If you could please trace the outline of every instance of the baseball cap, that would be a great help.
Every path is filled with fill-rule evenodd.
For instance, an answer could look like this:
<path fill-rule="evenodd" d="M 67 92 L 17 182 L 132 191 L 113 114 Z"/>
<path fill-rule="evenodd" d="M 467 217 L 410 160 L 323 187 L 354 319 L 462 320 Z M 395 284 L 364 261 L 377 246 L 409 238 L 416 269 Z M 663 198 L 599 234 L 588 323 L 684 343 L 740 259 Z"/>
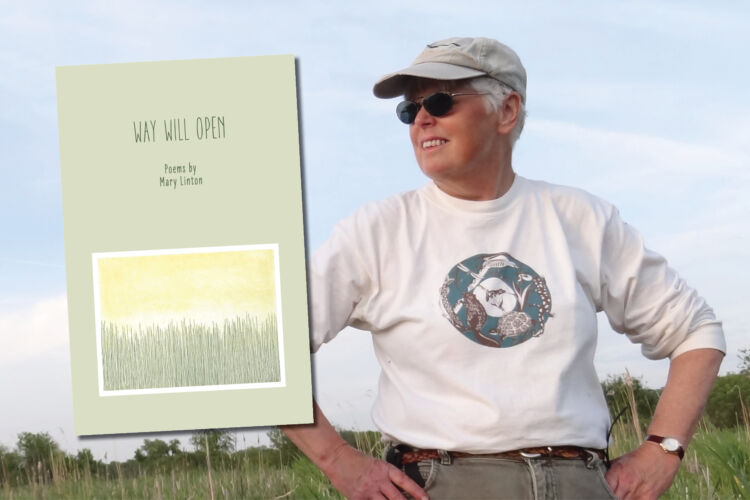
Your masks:
<path fill-rule="evenodd" d="M 526 72 L 517 54 L 507 46 L 493 39 L 480 37 L 475 38 L 455 37 L 430 43 L 408 68 L 386 75 L 377 81 L 372 89 L 375 96 L 381 98 L 397 97 L 404 94 L 410 78 L 415 77 L 439 80 L 457 80 L 485 75 L 492 77 L 519 93 L 524 103 L 526 98 Z"/>

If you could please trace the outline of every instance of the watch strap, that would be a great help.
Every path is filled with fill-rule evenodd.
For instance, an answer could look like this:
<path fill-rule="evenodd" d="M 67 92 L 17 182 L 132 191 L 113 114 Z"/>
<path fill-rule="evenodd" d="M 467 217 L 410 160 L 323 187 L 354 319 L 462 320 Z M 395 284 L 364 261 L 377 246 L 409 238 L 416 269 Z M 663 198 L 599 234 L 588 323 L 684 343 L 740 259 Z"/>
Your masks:
<path fill-rule="evenodd" d="M 659 444 L 666 453 L 670 453 L 676 455 L 682 460 L 684 456 L 684 448 L 682 444 L 675 438 L 670 438 L 662 436 L 648 434 L 645 440 Z M 666 439 L 673 439 L 677 444 L 677 448 L 673 450 L 669 450 L 663 444 Z"/>

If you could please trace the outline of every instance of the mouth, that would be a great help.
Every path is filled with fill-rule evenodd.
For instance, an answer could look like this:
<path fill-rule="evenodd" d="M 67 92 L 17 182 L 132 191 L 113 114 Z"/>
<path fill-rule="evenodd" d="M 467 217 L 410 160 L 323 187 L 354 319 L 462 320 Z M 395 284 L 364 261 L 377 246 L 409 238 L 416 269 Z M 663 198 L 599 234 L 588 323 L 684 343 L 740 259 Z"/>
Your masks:
<path fill-rule="evenodd" d="M 449 141 L 443 139 L 429 139 L 431 140 L 426 140 L 421 143 L 422 150 L 426 150 L 434 148 L 440 146 L 444 144 Z"/>

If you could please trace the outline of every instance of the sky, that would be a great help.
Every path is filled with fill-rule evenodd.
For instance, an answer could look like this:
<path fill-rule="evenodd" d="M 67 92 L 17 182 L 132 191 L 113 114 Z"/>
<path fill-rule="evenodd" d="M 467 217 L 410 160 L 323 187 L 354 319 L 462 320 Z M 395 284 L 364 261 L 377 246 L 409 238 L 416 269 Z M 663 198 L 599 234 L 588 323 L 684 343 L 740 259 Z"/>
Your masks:
<path fill-rule="evenodd" d="M 750 94 L 746 90 L 750 75 L 746 51 L 750 44 L 750 5 L 744 2 L 608 1 L 538 2 L 478 1 L 462 2 L 427 1 L 362 3 L 342 1 L 241 2 L 237 1 L 19 2 L 0 0 L 0 444 L 12 449 L 20 432 L 48 432 L 68 451 L 89 447 L 97 458 L 128 460 L 144 438 L 187 441 L 184 433 L 77 438 L 73 429 L 54 66 L 279 54 L 296 55 L 307 248 L 311 252 L 326 239 L 336 222 L 364 203 L 426 184 L 413 158 L 406 127 L 395 119 L 395 101 L 374 99 L 370 88 L 380 76 L 409 65 L 427 43 L 452 36 L 488 36 L 515 48 L 528 72 L 526 127 L 515 149 L 513 164 L 520 176 L 583 188 L 617 205 L 624 219 L 641 231 L 648 246 L 661 253 L 711 304 L 724 325 L 728 350 L 721 372 L 737 370 L 737 349 L 750 348 L 743 296 L 747 298 L 750 200 Z M 379 372 L 368 333 L 348 329 L 313 357 L 315 395 L 333 423 L 344 428 L 373 428 L 369 415 Z M 609 329 L 606 318 L 601 318 L 596 364 L 601 378 L 627 370 L 653 387 L 663 387 L 669 363 L 643 359 L 639 347 Z M 261 443 L 264 429 L 237 430 L 239 446 Z"/>

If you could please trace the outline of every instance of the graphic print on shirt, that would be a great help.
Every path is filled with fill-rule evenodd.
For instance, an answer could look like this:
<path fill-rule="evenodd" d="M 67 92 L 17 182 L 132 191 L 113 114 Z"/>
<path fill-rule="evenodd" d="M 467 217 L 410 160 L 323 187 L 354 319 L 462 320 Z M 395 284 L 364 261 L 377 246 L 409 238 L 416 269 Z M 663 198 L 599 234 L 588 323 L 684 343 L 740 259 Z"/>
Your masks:
<path fill-rule="evenodd" d="M 446 319 L 468 339 L 489 347 L 511 347 L 543 334 L 546 322 L 551 316 L 551 297 L 544 278 L 537 274 L 532 268 L 505 252 L 490 254 L 477 254 L 460 262 L 449 271 L 440 290 L 441 303 Z"/>

